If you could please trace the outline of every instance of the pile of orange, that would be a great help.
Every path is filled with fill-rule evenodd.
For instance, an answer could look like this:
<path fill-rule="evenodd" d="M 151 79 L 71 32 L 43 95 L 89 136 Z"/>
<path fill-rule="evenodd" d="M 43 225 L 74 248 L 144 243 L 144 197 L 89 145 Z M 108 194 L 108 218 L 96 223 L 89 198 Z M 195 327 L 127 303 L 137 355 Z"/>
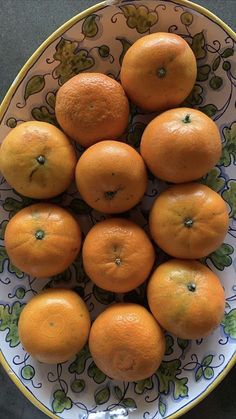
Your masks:
<path fill-rule="evenodd" d="M 225 202 L 216 192 L 196 181 L 216 164 L 221 154 L 221 138 L 216 124 L 207 116 L 198 110 L 179 107 L 195 85 L 197 69 L 195 57 L 189 45 L 179 36 L 167 33 L 155 33 L 141 38 L 130 47 L 124 58 L 121 69 L 121 83 L 102 74 L 94 73 L 79 74 L 68 81 L 58 90 L 56 101 L 56 118 L 62 130 L 46 123 L 30 121 L 17 126 L 5 137 L 0 150 L 0 168 L 6 179 L 17 192 L 34 199 L 49 199 L 65 191 L 74 179 L 82 197 L 93 209 L 109 214 L 119 214 L 132 208 L 140 202 L 147 188 L 147 167 L 156 177 L 173 184 L 157 197 L 150 212 L 149 226 L 151 238 L 135 223 L 122 217 L 110 218 L 98 223 L 89 231 L 81 247 L 81 229 L 74 215 L 60 207 L 44 201 L 25 208 L 10 219 L 5 232 L 5 246 L 12 263 L 25 272 L 39 278 L 54 275 L 63 271 L 73 262 L 82 248 L 84 269 L 92 281 L 101 288 L 117 293 L 129 292 L 150 278 L 147 287 L 147 296 L 150 312 L 140 305 L 128 303 L 115 303 L 96 318 L 91 328 L 89 312 L 84 302 L 74 291 L 62 289 L 45 291 L 30 300 L 22 312 L 19 322 L 19 335 L 24 348 L 39 361 L 52 363 L 63 362 L 74 356 L 88 340 L 91 353 L 96 364 L 107 376 L 120 380 L 136 381 L 149 377 L 159 367 L 165 352 L 164 329 L 183 339 L 195 339 L 208 335 L 220 324 L 224 311 L 225 298 L 221 282 L 211 270 L 196 260 L 214 251 L 221 244 L 228 229 L 228 214 Z M 148 124 L 142 136 L 139 153 L 121 140 L 129 121 L 129 99 L 143 110 L 162 112 Z M 153 269 L 156 257 L 152 240 L 169 255 L 175 258 Z M 78 161 L 70 138 L 87 148 Z"/>

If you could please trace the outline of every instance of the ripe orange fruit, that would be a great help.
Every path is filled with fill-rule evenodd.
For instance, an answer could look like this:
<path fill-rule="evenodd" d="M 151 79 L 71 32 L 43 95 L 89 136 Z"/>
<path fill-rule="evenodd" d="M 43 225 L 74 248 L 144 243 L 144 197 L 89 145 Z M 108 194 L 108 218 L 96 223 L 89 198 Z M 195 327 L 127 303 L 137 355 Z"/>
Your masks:
<path fill-rule="evenodd" d="M 197 68 L 195 56 L 186 41 L 176 34 L 159 32 L 144 36 L 139 39 L 129 48 L 124 57 L 120 73 L 121 81 L 125 91 L 130 99 L 141 108 L 148 111 L 153 111 L 169 109 L 178 105 L 189 95 L 195 83 L 197 72 Z"/>
<path fill-rule="evenodd" d="M 33 276 L 40 277 L 45 277 L 55 275 L 63 271 L 72 263 L 79 253 L 81 246 L 81 232 L 79 224 L 71 214 L 64 209 L 52 204 L 46 203 L 39 203 L 27 207 L 21 210 L 11 218 L 7 225 L 5 232 L 5 245 L 7 253 L 12 263 L 24 272 Z"/>
<path fill-rule="evenodd" d="M 222 242 L 228 230 L 229 219 L 226 205 L 223 199 L 214 191 L 205 185 L 194 183 L 182 184 L 172 186 L 160 194 L 155 201 L 150 213 L 149 223 L 151 235 L 155 241 L 164 251 L 170 255 L 178 258 L 191 259 L 204 257 L 218 248 Z"/>
<path fill-rule="evenodd" d="M 83 199 L 93 208 L 99 211 L 109 213 L 117 213 L 127 211 L 139 202 L 144 195 L 147 184 L 147 175 L 145 165 L 143 160 L 139 153 L 130 146 L 124 143 L 115 141 L 102 141 L 95 144 L 85 151 L 80 158 L 77 164 L 75 174 L 77 187 Z"/>
<path fill-rule="evenodd" d="M 148 302 L 152 313 L 163 328 L 180 338 L 185 339 L 196 339 L 201 338 L 211 333 L 220 323 L 224 315 L 225 299 L 223 288 L 217 276 L 208 268 L 197 261 L 193 260 L 181 260 L 173 259 L 160 265 L 152 275 L 148 285 L 147 292 Z"/>
<path fill-rule="evenodd" d="M 12 129 L 3 141 L 0 151 L 0 169 L 7 182 L 19 193 L 30 198 L 44 199 L 53 197 L 65 191 L 69 186 L 74 177 L 74 171 L 77 160 L 75 152 L 69 140 L 64 133 L 54 126 L 48 123 L 35 121 L 30 121 L 23 123 Z"/>
<path fill-rule="evenodd" d="M 85 147 L 88 147 L 100 140 L 111 139 L 118 137 L 124 132 L 128 124 L 129 114 L 129 105 L 128 100 L 122 87 L 117 81 L 103 74 L 97 73 L 80 73 L 67 81 L 59 90 L 56 97 L 56 106 L 55 110 L 57 119 L 63 130 L 73 139 Z"/>
<path fill-rule="evenodd" d="M 95 363 L 105 374 L 114 379 L 128 381 L 136 381 L 144 379 L 152 375 L 158 368 L 164 355 L 165 349 L 165 340 L 164 335 L 159 325 L 150 313 L 143 307 L 139 305 L 130 303 L 117 303 L 112 305 L 108 308 L 96 318 L 91 328 L 89 339 L 89 347 Z"/>
<path fill-rule="evenodd" d="M 90 327 L 90 316 L 87 308 L 83 300 L 72 290 L 56 288 L 44 291 L 31 299 L 23 309 L 20 316 L 18 325 L 19 337 L 23 347 L 28 353 L 41 362 L 52 364 L 65 362 L 75 356 L 82 348 L 85 344 L 88 338 Z"/>
<path fill-rule="evenodd" d="M 118 293 L 127 292 L 141 285 L 147 278 L 150 273 L 155 259 L 155 252 L 150 240 L 143 229 L 131 221 L 121 218 L 112 218 L 100 222 L 93 226 L 86 237 L 84 242 L 82 251 L 84 268 L 87 274 L 93 282 L 101 288 Z"/>
<path fill-rule="evenodd" d="M 142 136 L 141 143 L 141 154 L 150 171 L 157 177 L 168 182 L 178 183 L 187 182 L 198 179 L 204 175 L 213 168 L 220 158 L 222 149 L 220 133 L 216 124 L 204 113 L 194 109 L 184 108 L 178 108 L 164 112 L 152 120 L 147 126 Z"/>

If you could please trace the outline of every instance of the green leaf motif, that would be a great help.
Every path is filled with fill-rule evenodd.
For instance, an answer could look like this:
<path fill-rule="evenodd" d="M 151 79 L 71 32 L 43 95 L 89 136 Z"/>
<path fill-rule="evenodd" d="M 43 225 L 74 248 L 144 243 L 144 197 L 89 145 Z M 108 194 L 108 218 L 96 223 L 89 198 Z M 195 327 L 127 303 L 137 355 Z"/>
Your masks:
<path fill-rule="evenodd" d="M 52 280 L 53 282 L 54 280 L 53 286 L 60 284 L 58 283 L 66 282 L 70 282 L 71 278 L 71 272 L 69 268 L 67 269 L 63 272 L 62 272 L 59 274 L 54 276 Z"/>
<path fill-rule="evenodd" d="M 204 48 L 205 46 L 205 37 L 203 32 L 201 32 L 194 35 L 193 38 L 191 47 L 193 51 L 196 58 L 197 59 L 201 59 L 205 58 L 206 54 L 206 52 Z"/>
<path fill-rule="evenodd" d="M 3 273 L 4 269 L 4 266 L 5 262 L 8 258 L 8 256 L 6 252 L 5 247 L 1 246 L 0 247 L 0 273 Z"/>
<path fill-rule="evenodd" d="M 48 92 L 46 96 L 46 101 L 49 106 L 54 110 L 55 110 L 56 98 L 56 92 Z"/>
<path fill-rule="evenodd" d="M 0 246 L 0 272 L 1 274 L 4 270 L 4 265 L 6 260 L 8 260 L 8 270 L 12 273 L 16 275 L 19 279 L 23 278 L 24 275 L 22 271 L 13 265 L 9 259 L 5 248 L 4 246 Z"/>
<path fill-rule="evenodd" d="M 25 289 L 21 287 L 20 287 L 16 289 L 15 296 L 19 299 L 23 299 L 26 293 Z"/>
<path fill-rule="evenodd" d="M 71 281 L 72 276 L 70 268 L 69 268 L 65 270 L 65 271 L 54 276 L 52 278 L 44 287 L 43 289 L 47 289 L 51 288 L 58 287 L 62 286 Z"/>
<path fill-rule="evenodd" d="M 81 393 L 85 388 L 85 381 L 82 379 L 75 379 L 71 384 L 70 386 L 72 391 L 76 393 Z"/>
<path fill-rule="evenodd" d="M 214 90 L 219 90 L 223 83 L 223 79 L 221 77 L 217 76 L 213 76 L 210 80 L 209 85 L 210 83 L 210 87 Z"/>
<path fill-rule="evenodd" d="M 20 314 L 25 305 L 26 304 L 22 304 L 16 300 L 11 307 L 8 304 L 4 305 L 0 305 L 0 331 L 4 331 L 8 329 L 9 330 L 6 336 L 6 341 L 9 342 L 10 347 L 15 347 L 19 344 L 18 327 L 18 323 Z"/>
<path fill-rule="evenodd" d="M 236 309 L 234 309 L 227 313 L 226 312 L 222 322 L 224 333 L 228 336 L 233 339 L 236 339 Z"/>
<path fill-rule="evenodd" d="M 8 220 L 3 220 L 0 225 L 0 239 L 3 240 L 4 240 L 4 236 L 6 227 L 8 223 Z"/>
<path fill-rule="evenodd" d="M 17 120 L 15 118 L 11 117 L 7 119 L 6 124 L 9 128 L 15 128 L 17 125 Z"/>
<path fill-rule="evenodd" d="M 55 60 L 60 61 L 60 64 L 55 68 L 54 72 L 54 77 L 59 80 L 59 85 L 63 84 L 72 77 L 77 74 L 83 71 L 90 69 L 94 64 L 94 60 L 86 49 L 79 49 L 78 46 L 79 46 L 78 42 L 74 41 L 67 40 L 62 37 L 56 47 L 56 51 L 53 56 Z"/>
<path fill-rule="evenodd" d="M 119 402 L 120 402 L 120 399 L 121 401 L 123 395 L 122 391 L 119 386 L 114 386 L 114 391 L 115 395 Z"/>
<path fill-rule="evenodd" d="M 234 164 L 236 163 L 236 122 L 234 122 L 229 126 L 227 126 L 223 128 L 223 138 L 222 149 L 222 153 L 220 161 L 220 164 L 226 167 L 228 167 L 231 163 L 231 159 Z"/>
<path fill-rule="evenodd" d="M 130 410 L 133 410 L 137 408 L 137 406 L 135 400 L 131 398 L 125 398 L 123 399 L 121 404 L 126 408 Z"/>
<path fill-rule="evenodd" d="M 92 378 L 98 384 L 99 384 L 103 383 L 106 379 L 106 375 L 97 367 L 93 361 L 92 362 L 88 368 L 88 376 Z"/>
<path fill-rule="evenodd" d="M 134 390 L 136 394 L 142 394 L 146 391 L 144 390 L 151 390 L 153 388 L 153 384 L 152 377 L 149 377 L 149 378 L 136 382 L 135 381 Z"/>
<path fill-rule="evenodd" d="M 56 390 L 53 394 L 53 398 L 52 407 L 54 412 L 57 413 L 61 413 L 65 410 L 68 410 L 72 408 L 72 401 L 66 394 L 63 390 Z"/>
<path fill-rule="evenodd" d="M 201 104 L 203 100 L 203 95 L 202 97 L 203 89 L 201 85 L 195 84 L 193 89 L 190 94 L 184 102 L 183 106 L 188 106 L 192 107 L 196 105 L 200 105 Z"/>
<path fill-rule="evenodd" d="M 95 14 L 92 14 L 86 18 L 83 23 L 82 28 L 82 32 L 85 36 L 86 37 L 90 38 L 96 36 L 98 32 L 98 26 L 96 22 L 99 18 L 99 16 Z"/>
<path fill-rule="evenodd" d="M 30 365 L 26 365 L 22 368 L 21 373 L 21 375 L 23 379 L 27 380 L 31 380 L 34 377 L 35 373 L 35 369 Z"/>
<path fill-rule="evenodd" d="M 74 268 L 75 267 L 77 274 L 76 281 L 79 283 L 84 283 L 84 284 L 88 282 L 90 280 L 85 272 L 83 265 L 82 255 L 80 253 L 73 263 Z"/>
<path fill-rule="evenodd" d="M 129 132 L 127 136 L 127 140 L 128 144 L 129 144 L 136 148 L 139 148 L 142 135 L 146 126 L 144 123 L 140 122 L 136 122 L 134 125 L 133 124 L 130 132 Z"/>
<path fill-rule="evenodd" d="M 228 71 L 231 69 L 231 63 L 228 61 L 224 61 L 222 65 L 223 70 Z"/>
<path fill-rule="evenodd" d="M 130 41 L 123 37 L 117 37 L 116 40 L 120 41 L 122 46 L 122 51 L 120 55 L 119 60 L 120 65 L 122 65 L 123 59 L 126 53 L 132 44 Z"/>
<path fill-rule="evenodd" d="M 221 191 L 224 188 L 226 180 L 221 176 L 221 171 L 219 167 L 214 167 L 205 177 L 201 179 L 201 183 L 202 183 L 208 186 L 212 189 L 217 192 Z"/>
<path fill-rule="evenodd" d="M 110 396 L 110 390 L 108 386 L 106 386 L 102 388 L 95 392 L 94 398 L 97 405 L 101 405 L 105 403 L 109 400 Z"/>
<path fill-rule="evenodd" d="M 195 373 L 195 380 L 198 381 L 200 380 L 203 375 L 203 369 L 201 365 L 200 368 L 199 366 Z"/>
<path fill-rule="evenodd" d="M 222 195 L 225 200 L 229 205 L 231 209 L 229 216 L 235 219 L 236 219 L 236 181 L 232 180 L 229 180 L 227 183 L 227 188 L 223 193 Z"/>
<path fill-rule="evenodd" d="M 89 345 L 85 345 L 83 349 L 76 355 L 76 357 L 75 361 L 72 362 L 69 367 L 69 372 L 71 373 L 82 374 L 85 370 L 86 362 L 91 356 L 88 346 Z"/>
<path fill-rule="evenodd" d="M 110 49 L 108 45 L 103 45 L 98 48 L 99 55 L 103 58 L 107 58 L 110 54 Z"/>
<path fill-rule="evenodd" d="M 4 202 L 3 205 L 4 210 L 8 212 L 9 214 L 9 218 L 11 218 L 21 209 L 27 206 L 32 204 L 35 201 L 32 199 L 28 198 L 19 196 L 20 201 L 16 199 L 11 197 L 7 197 Z"/>
<path fill-rule="evenodd" d="M 189 341 L 189 340 L 177 338 L 177 343 L 178 345 L 181 349 L 183 351 L 187 348 L 190 342 Z"/>
<path fill-rule="evenodd" d="M 21 270 L 11 263 L 10 259 L 9 262 L 9 271 L 14 274 L 20 279 L 23 278 L 24 274 Z"/>
<path fill-rule="evenodd" d="M 159 412 L 162 417 L 164 417 L 166 412 L 166 404 L 160 399 L 159 398 L 158 409 L 159 407 Z"/>
<path fill-rule="evenodd" d="M 213 378 L 214 374 L 214 372 L 213 368 L 209 367 L 206 367 L 203 372 L 204 378 L 208 380 L 211 380 L 209 379 Z"/>
<path fill-rule="evenodd" d="M 185 12 L 181 14 L 180 19 L 182 23 L 186 26 L 190 26 L 192 24 L 193 20 L 193 16 L 192 14 L 188 12 Z"/>
<path fill-rule="evenodd" d="M 229 267 L 232 263 L 232 259 L 230 255 L 233 254 L 234 250 L 234 249 L 231 245 L 224 243 L 215 251 L 216 252 L 211 253 L 208 257 L 212 262 L 217 269 L 221 271 L 222 271 L 227 267 Z"/>
<path fill-rule="evenodd" d="M 42 106 L 40 107 L 36 107 L 31 110 L 31 114 L 34 119 L 38 121 L 45 122 L 49 123 L 58 127 L 58 124 L 54 113 L 50 112 L 48 108 L 46 106 Z"/>
<path fill-rule="evenodd" d="M 187 397 L 188 395 L 188 387 L 186 385 L 188 381 L 188 378 L 181 378 L 176 384 L 174 392 L 174 397 L 175 399 L 179 399 L 181 397 Z"/>
<path fill-rule="evenodd" d="M 217 113 L 218 109 L 216 106 L 217 105 L 211 104 L 207 104 L 207 105 L 200 107 L 199 106 L 199 110 L 206 114 L 207 116 L 212 117 Z"/>
<path fill-rule="evenodd" d="M 43 90 L 45 86 L 45 75 L 34 75 L 27 83 L 25 88 L 24 97 L 25 101 L 32 95 L 37 93 Z"/>
<path fill-rule="evenodd" d="M 225 49 L 221 55 L 223 58 L 227 58 L 234 55 L 234 49 L 232 48 L 229 48 Z"/>
<path fill-rule="evenodd" d="M 187 387 L 188 378 L 185 377 L 181 378 L 176 377 L 181 373 L 181 361 L 178 359 L 168 361 L 162 361 L 160 366 L 156 373 L 158 378 L 159 384 L 159 389 L 160 393 L 167 394 L 171 391 L 171 385 L 173 385 L 174 389 L 173 395 L 176 400 L 181 397 L 188 397 L 188 385 Z"/>
<path fill-rule="evenodd" d="M 93 288 L 93 294 L 97 301 L 101 303 L 102 304 L 107 305 L 111 303 L 115 300 L 115 295 L 113 292 L 107 291 L 103 289 L 98 287 L 99 286 L 94 285 Z"/>
<path fill-rule="evenodd" d="M 208 78 L 209 74 L 211 70 L 211 67 L 208 65 L 201 65 L 203 66 L 199 66 L 197 70 L 197 81 L 206 81 Z"/>
<path fill-rule="evenodd" d="M 221 56 L 218 56 L 213 62 L 212 66 L 212 70 L 215 71 L 217 70 L 220 64 L 221 60 Z"/>
<path fill-rule="evenodd" d="M 157 12 L 153 11 L 149 11 L 149 9 L 145 6 L 142 5 L 140 6 L 131 5 L 127 4 L 129 5 L 120 6 L 120 8 L 124 14 L 124 15 L 126 19 L 127 26 L 131 28 L 132 29 L 136 29 L 137 31 L 138 32 L 142 34 L 148 31 L 152 26 L 156 24 L 158 20 L 158 16 Z"/>
<path fill-rule="evenodd" d="M 146 289 L 146 285 L 145 283 L 138 288 L 132 291 L 128 292 L 123 295 L 123 302 L 126 302 L 139 304 L 145 306 L 143 307 L 147 307 L 148 306 L 147 301 Z M 124 217 L 127 218 L 127 217 L 128 216 Z"/>
<path fill-rule="evenodd" d="M 202 362 L 201 363 L 202 366 L 208 366 L 212 363 L 213 359 L 213 354 L 212 356 L 211 354 L 203 358 Z"/>
<path fill-rule="evenodd" d="M 73 266 L 76 272 L 76 282 L 83 285 L 89 281 L 89 279 L 86 274 L 83 267 L 82 255 L 80 253 L 69 268 L 68 268 L 63 272 L 56 275 L 52 277 L 52 279 L 47 282 L 43 289 L 46 289 L 56 287 L 62 287 L 72 281 L 72 267 Z M 84 292 L 84 288 L 79 286 L 78 286 L 74 288 L 75 293 L 76 292 L 80 295 Z"/>
<path fill-rule="evenodd" d="M 92 210 L 90 206 L 81 199 L 77 198 L 76 198 L 71 201 L 70 207 L 76 214 L 81 215 L 85 215 L 90 214 Z"/>
<path fill-rule="evenodd" d="M 168 335 L 165 335 L 166 344 L 166 348 L 165 355 L 169 355 L 173 353 L 173 350 L 174 340 L 172 336 L 167 334 Z"/>

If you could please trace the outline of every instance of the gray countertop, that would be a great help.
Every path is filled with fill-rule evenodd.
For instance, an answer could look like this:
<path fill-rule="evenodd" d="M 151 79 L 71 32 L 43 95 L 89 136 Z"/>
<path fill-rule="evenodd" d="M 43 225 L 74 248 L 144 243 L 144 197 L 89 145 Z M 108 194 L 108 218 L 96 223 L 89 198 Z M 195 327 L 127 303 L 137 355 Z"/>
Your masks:
<path fill-rule="evenodd" d="M 57 28 L 71 17 L 90 6 L 96 4 L 96 0 L 8 0 L 0 0 L 0 101 L 2 100 L 7 90 L 24 63 L 41 43 Z M 236 400 L 235 395 L 236 369 L 235 366 L 221 384 L 203 401 L 188 413 L 183 416 L 184 419 L 234 419 L 236 416 Z M 0 381 L 1 385 L 0 398 L 0 419 L 42 419 L 47 417 L 29 402 L 14 385 L 0 366 Z M 198 0 L 198 4 L 205 6 L 223 20 L 232 28 L 235 30 L 236 24 L 236 4 L 235 0 Z"/>

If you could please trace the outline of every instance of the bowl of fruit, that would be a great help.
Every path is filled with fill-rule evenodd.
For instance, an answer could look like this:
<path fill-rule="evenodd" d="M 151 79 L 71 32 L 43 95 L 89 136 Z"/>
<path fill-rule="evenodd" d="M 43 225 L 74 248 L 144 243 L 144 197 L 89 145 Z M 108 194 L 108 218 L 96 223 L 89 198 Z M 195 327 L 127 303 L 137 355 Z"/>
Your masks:
<path fill-rule="evenodd" d="M 1 363 L 22 392 L 46 414 L 54 418 L 124 417 L 129 415 L 140 418 L 178 417 L 207 395 L 224 377 L 235 362 L 236 321 L 235 244 L 236 237 L 235 216 L 235 141 L 236 137 L 234 55 L 235 34 L 219 19 L 203 8 L 185 1 L 136 0 L 103 2 L 74 17 L 47 39 L 24 66 L 1 104 L 0 113 L 1 228 L 0 277 L 1 300 L 0 311 Z"/>

